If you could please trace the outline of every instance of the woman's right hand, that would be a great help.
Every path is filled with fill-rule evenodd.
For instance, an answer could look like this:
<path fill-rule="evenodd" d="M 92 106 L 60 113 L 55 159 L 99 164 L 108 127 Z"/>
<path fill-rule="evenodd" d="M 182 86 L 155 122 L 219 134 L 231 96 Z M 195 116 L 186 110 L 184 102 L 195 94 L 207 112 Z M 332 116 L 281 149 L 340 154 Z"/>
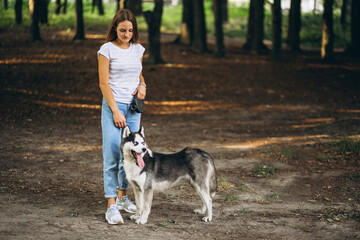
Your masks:
<path fill-rule="evenodd" d="M 126 126 L 126 119 L 122 113 L 117 109 L 114 113 L 113 111 L 113 117 L 115 126 L 119 128 L 125 128 Z"/>

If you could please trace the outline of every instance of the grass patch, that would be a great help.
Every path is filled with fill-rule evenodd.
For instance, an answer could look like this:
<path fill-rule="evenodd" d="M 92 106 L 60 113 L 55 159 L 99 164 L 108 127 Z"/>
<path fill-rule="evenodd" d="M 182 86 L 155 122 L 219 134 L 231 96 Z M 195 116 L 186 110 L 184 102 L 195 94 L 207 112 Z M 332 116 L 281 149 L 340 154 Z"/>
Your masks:
<path fill-rule="evenodd" d="M 224 201 L 227 202 L 236 202 L 239 200 L 231 193 L 227 193 L 229 194 L 226 194 Z"/>
<path fill-rule="evenodd" d="M 284 158 L 291 160 L 296 160 L 298 158 L 296 153 L 292 148 L 288 148 L 284 147 L 281 151 L 281 156 Z"/>
<path fill-rule="evenodd" d="M 264 199 L 270 201 L 270 200 L 279 199 L 283 197 L 285 195 L 282 193 L 273 193 L 275 194 L 270 194 L 265 196 Z"/>
<path fill-rule="evenodd" d="M 236 188 L 236 186 L 228 181 L 227 179 L 223 178 L 219 178 L 217 182 L 218 186 L 218 190 L 220 191 L 224 191 L 226 192 L 230 191 L 230 189 L 235 188 Z"/>
<path fill-rule="evenodd" d="M 345 154 L 350 153 L 359 154 L 360 152 L 360 140 L 355 140 L 347 138 L 340 140 L 337 143 L 336 141 L 334 152 L 340 154 Z"/>
<path fill-rule="evenodd" d="M 246 192 L 249 192 L 250 191 L 250 187 L 243 183 L 242 182 L 238 188 L 238 190 Z"/>
<path fill-rule="evenodd" d="M 169 224 L 167 223 L 165 223 L 161 222 L 157 224 L 160 226 L 165 227 Z"/>
<path fill-rule="evenodd" d="M 319 155 L 317 159 L 317 161 L 324 163 L 331 162 L 334 158 L 331 156 L 326 155 L 322 154 L 323 155 Z"/>
<path fill-rule="evenodd" d="M 324 219 L 331 223 L 336 221 L 340 221 L 348 219 L 353 219 L 359 221 L 360 219 L 360 212 L 355 210 L 334 209 L 330 209 L 326 211 L 326 212 L 323 216 Z"/>
<path fill-rule="evenodd" d="M 345 174 L 345 179 L 350 180 L 356 181 L 360 181 L 360 170 L 355 171 L 351 172 Z"/>
<path fill-rule="evenodd" d="M 180 197 L 180 195 L 179 194 L 175 194 L 169 195 L 171 194 L 165 194 L 166 198 L 168 199 L 172 199 Z"/>
<path fill-rule="evenodd" d="M 259 165 L 255 167 L 251 170 L 251 175 L 257 177 L 269 177 L 277 173 L 278 172 L 278 168 L 273 165 L 268 166 L 266 165 Z"/>

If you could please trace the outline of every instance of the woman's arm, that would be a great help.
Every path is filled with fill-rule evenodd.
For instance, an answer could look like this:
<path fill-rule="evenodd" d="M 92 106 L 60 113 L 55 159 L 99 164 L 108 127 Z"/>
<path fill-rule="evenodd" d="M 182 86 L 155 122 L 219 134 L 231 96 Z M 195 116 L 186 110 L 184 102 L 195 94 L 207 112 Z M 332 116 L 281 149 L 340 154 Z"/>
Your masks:
<path fill-rule="evenodd" d="M 126 120 L 122 113 L 119 110 L 112 92 L 109 83 L 109 60 L 105 57 L 103 55 L 99 54 L 98 64 L 99 80 L 99 85 L 102 93 L 106 101 L 113 113 L 113 117 L 115 126 L 120 128 L 124 128 L 126 125 Z"/>
<path fill-rule="evenodd" d="M 146 86 L 144 78 L 142 74 L 142 73 L 141 71 L 139 76 L 140 80 L 140 84 L 139 85 L 133 94 L 134 96 L 137 92 L 138 94 L 138 98 L 140 99 L 144 99 L 146 95 Z M 141 62 L 142 64 L 143 57 L 141 58 Z"/>

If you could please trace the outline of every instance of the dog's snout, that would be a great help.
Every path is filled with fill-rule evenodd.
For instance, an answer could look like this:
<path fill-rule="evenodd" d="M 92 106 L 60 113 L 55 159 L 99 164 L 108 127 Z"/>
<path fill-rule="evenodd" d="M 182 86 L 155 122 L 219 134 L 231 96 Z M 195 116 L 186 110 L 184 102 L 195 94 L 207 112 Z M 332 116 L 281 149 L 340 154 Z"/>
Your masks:
<path fill-rule="evenodd" d="M 142 152 L 146 152 L 146 148 L 142 148 Z"/>

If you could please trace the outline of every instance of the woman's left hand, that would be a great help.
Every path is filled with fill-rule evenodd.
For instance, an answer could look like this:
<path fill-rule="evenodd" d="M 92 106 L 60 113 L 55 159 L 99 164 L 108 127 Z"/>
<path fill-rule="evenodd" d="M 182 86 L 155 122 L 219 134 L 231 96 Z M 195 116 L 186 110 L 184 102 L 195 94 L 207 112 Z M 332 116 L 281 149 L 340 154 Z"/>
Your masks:
<path fill-rule="evenodd" d="M 141 99 L 145 99 L 146 93 L 146 87 L 144 85 L 140 84 L 137 88 L 133 94 L 134 95 L 136 95 L 136 93 L 138 94 L 138 98 Z"/>

